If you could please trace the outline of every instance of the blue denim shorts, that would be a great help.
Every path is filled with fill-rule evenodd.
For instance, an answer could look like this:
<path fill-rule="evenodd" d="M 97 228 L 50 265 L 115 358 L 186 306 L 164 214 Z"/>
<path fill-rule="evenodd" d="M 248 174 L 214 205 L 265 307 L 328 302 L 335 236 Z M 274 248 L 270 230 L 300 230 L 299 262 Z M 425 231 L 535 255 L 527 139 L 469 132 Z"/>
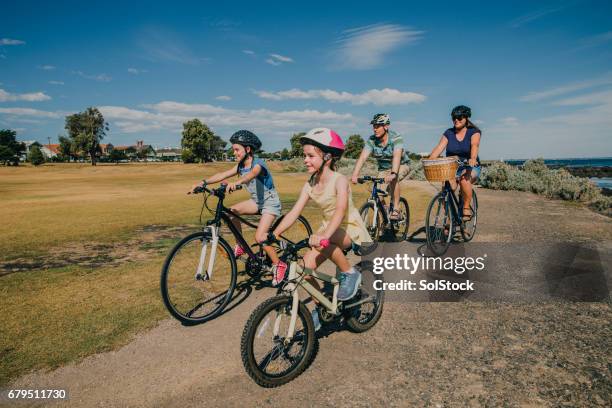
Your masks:
<path fill-rule="evenodd" d="M 264 198 L 263 202 L 258 203 L 258 207 L 260 214 L 271 214 L 277 216 L 277 217 L 281 215 L 281 209 L 282 211 L 281 202 L 279 196 L 276 190 L 269 190 L 264 193 Z"/>
<path fill-rule="evenodd" d="M 464 173 L 464 171 L 471 169 L 471 179 L 476 181 L 479 177 L 481 172 L 481 166 L 469 167 L 471 166 L 461 166 L 461 164 L 457 170 L 456 175 L 457 179 L 458 178 Z"/>

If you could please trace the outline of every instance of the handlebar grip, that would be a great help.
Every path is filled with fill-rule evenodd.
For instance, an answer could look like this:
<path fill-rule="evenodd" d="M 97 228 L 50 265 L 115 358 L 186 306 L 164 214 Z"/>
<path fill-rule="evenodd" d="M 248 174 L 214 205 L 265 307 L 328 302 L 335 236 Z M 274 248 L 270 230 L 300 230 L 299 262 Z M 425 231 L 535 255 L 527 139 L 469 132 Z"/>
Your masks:
<path fill-rule="evenodd" d="M 328 239 L 322 239 L 321 241 L 320 239 L 319 245 L 323 248 L 327 248 L 330 244 L 330 240 Z"/>
<path fill-rule="evenodd" d="M 358 178 L 357 180 L 359 184 L 363 184 L 365 182 L 364 178 Z"/>

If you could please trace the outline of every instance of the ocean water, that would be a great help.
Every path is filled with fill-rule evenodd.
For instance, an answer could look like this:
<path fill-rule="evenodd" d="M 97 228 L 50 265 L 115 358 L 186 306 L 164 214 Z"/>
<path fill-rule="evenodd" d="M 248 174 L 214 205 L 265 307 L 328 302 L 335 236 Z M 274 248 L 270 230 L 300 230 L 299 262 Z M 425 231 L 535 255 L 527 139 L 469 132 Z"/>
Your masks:
<path fill-rule="evenodd" d="M 578 167 L 612 167 L 612 157 L 605 158 L 579 158 L 557 159 L 545 159 L 544 161 L 546 165 L 553 166 Z M 526 160 L 503 160 L 507 163 L 513 165 L 522 165 Z"/>
<path fill-rule="evenodd" d="M 590 178 L 590 180 L 595 183 L 598 187 L 612 189 L 612 178 L 599 178 L 594 177 Z"/>

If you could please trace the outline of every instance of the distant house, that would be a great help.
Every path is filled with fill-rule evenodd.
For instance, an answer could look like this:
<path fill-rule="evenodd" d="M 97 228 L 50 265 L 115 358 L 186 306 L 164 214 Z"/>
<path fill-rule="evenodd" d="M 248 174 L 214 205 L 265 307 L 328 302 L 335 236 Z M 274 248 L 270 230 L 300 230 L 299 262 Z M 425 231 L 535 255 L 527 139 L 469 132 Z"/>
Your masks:
<path fill-rule="evenodd" d="M 182 148 L 163 148 L 156 151 L 157 154 L 157 158 L 162 161 L 170 161 L 174 162 L 181 161 Z"/>
<path fill-rule="evenodd" d="M 46 145 L 42 145 L 41 149 L 42 153 L 46 156 L 47 159 L 51 159 L 60 155 L 59 146 L 61 145 L 57 144 L 44 144 Z"/>
<path fill-rule="evenodd" d="M 111 143 L 107 143 L 109 144 L 100 144 L 100 152 L 102 156 L 106 156 L 110 154 L 113 151 L 114 147 Z"/>

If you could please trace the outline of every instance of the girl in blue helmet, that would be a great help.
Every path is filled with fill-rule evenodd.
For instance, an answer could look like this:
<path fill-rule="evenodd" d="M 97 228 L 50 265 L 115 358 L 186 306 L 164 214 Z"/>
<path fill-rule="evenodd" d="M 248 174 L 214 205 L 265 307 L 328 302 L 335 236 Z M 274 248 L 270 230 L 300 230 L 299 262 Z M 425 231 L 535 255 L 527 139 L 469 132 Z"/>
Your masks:
<path fill-rule="evenodd" d="M 237 175 L 238 179 L 227 185 L 227 192 L 235 191 L 237 185 L 244 184 L 251 195 L 251 199 L 240 202 L 230 207 L 233 213 L 240 215 L 249 215 L 262 214 L 254 237 L 258 243 L 266 242 L 268 232 L 276 217 L 281 216 L 281 203 L 270 172 L 264 160 L 254 156 L 255 152 L 261 148 L 262 143 L 255 134 L 247 130 L 239 130 L 232 135 L 230 139 L 234 155 L 238 161 L 237 165 L 226 171 L 215 174 L 194 187 L 216 183 Z M 273 247 L 266 245 L 264 249 L 271 260 L 273 265 L 273 283 L 274 287 L 284 279 L 287 266 L 284 262 L 280 261 L 276 252 Z M 246 251 L 240 245 L 236 245 L 234 253 L 237 258 L 243 255 Z M 241 222 L 236 218 L 232 216 L 232 224 L 241 232 Z"/>

